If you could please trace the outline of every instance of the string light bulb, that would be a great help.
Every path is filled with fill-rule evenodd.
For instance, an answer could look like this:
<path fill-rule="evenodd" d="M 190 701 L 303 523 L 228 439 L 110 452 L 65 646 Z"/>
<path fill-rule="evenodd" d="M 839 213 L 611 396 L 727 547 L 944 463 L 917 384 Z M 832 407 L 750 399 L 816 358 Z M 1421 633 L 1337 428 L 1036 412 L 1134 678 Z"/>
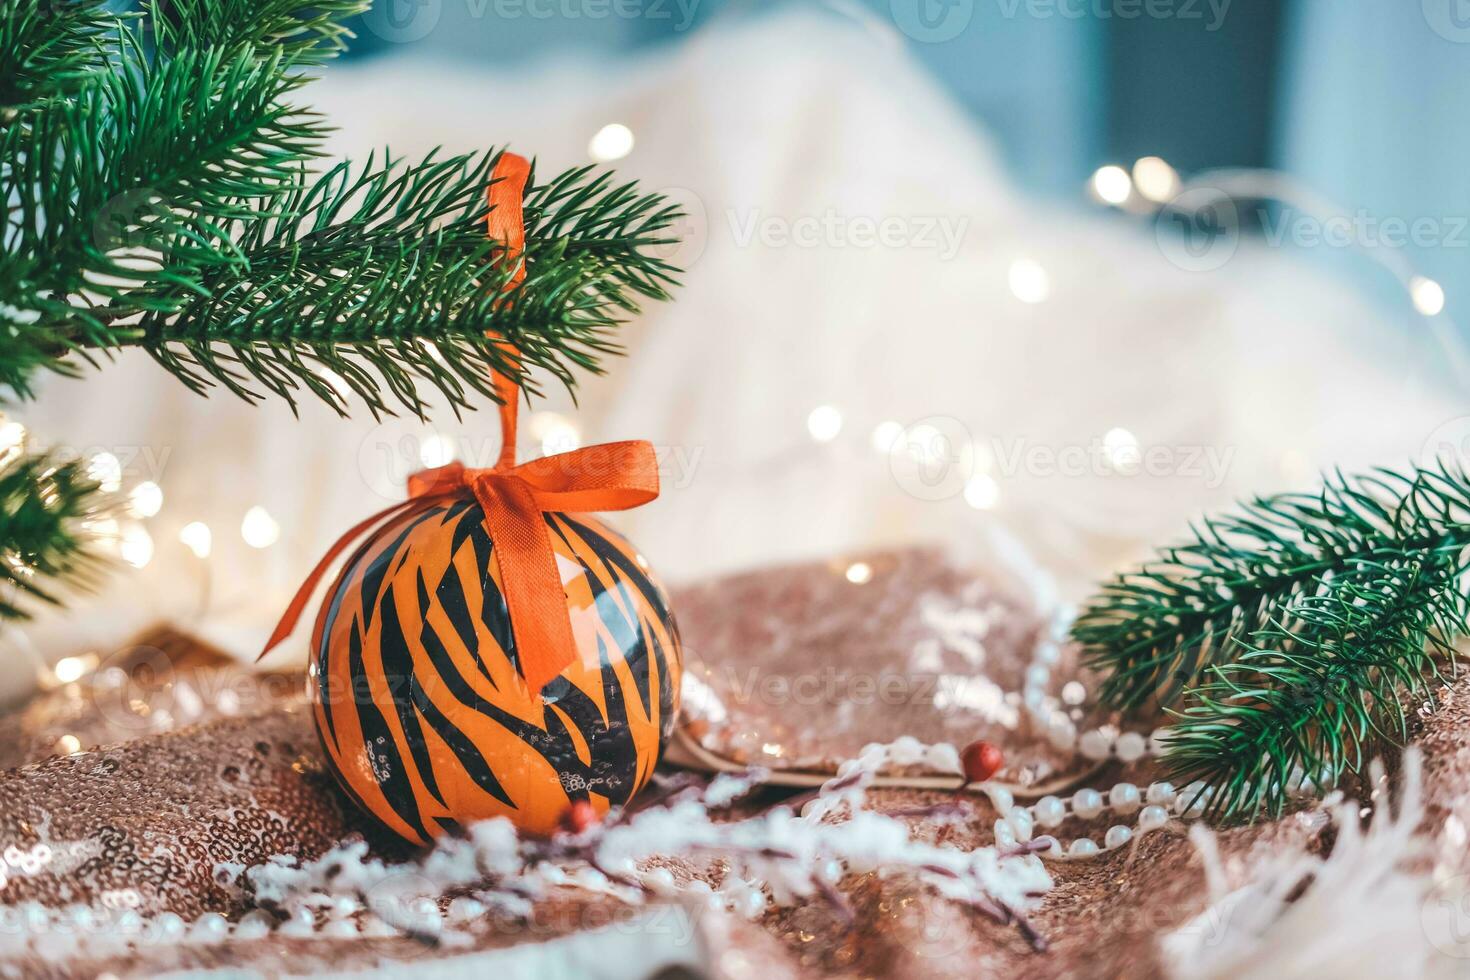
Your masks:
<path fill-rule="evenodd" d="M 999 502 L 1000 490 L 998 483 L 988 475 L 982 473 L 973 475 L 965 484 L 963 495 L 966 503 L 971 507 L 978 510 L 990 510 Z"/>
<path fill-rule="evenodd" d="M 163 492 L 157 483 L 150 481 L 145 481 L 134 486 L 129 495 L 131 512 L 136 516 L 145 518 L 157 515 L 162 508 L 163 500 Z"/>
<path fill-rule="evenodd" d="M 870 564 L 859 561 L 848 565 L 844 573 L 847 580 L 853 584 L 865 584 L 873 578 L 873 570 Z"/>
<path fill-rule="evenodd" d="M 840 433 L 843 425 L 843 418 L 841 413 L 836 407 L 829 405 L 819 405 L 809 413 L 807 420 L 807 426 L 809 434 L 815 441 L 824 443 L 833 441 Z"/>
<path fill-rule="evenodd" d="M 325 366 L 321 366 L 316 369 L 317 374 L 333 391 L 341 400 L 347 400 L 352 393 L 352 389 L 348 382 L 337 371 Z"/>
<path fill-rule="evenodd" d="M 109 452 L 104 451 L 94 454 L 88 461 L 86 469 L 87 475 L 98 483 L 103 491 L 110 493 L 115 492 L 120 488 L 122 480 L 122 465 L 116 456 Z"/>
<path fill-rule="evenodd" d="M 68 656 L 60 659 L 52 668 L 52 673 L 57 681 L 64 684 L 79 680 L 84 674 L 88 666 L 88 662 L 86 658 L 79 656 Z"/>
<path fill-rule="evenodd" d="M 1146 156 L 1135 161 L 1132 170 L 1132 182 L 1142 197 L 1156 203 L 1164 203 L 1173 199 L 1179 193 L 1180 181 L 1178 174 L 1172 166 L 1158 156 Z"/>
<path fill-rule="evenodd" d="M 572 419 L 555 412 L 545 411 L 532 414 L 529 424 L 531 433 L 538 441 L 543 455 L 548 456 L 573 451 L 581 446 L 581 435 L 578 426 Z"/>
<path fill-rule="evenodd" d="M 120 557 L 133 567 L 141 569 L 151 561 L 154 553 L 154 542 L 147 530 L 140 525 L 134 525 L 127 528 L 120 537 L 118 547 Z"/>
<path fill-rule="evenodd" d="M 1118 206 L 1126 203 L 1132 193 L 1132 180 L 1127 171 L 1120 166 L 1111 164 L 1097 168 L 1092 177 L 1090 183 L 1093 194 L 1101 201 L 1109 205 Z"/>
<path fill-rule="evenodd" d="M 609 162 L 625 158 L 634 148 L 635 140 L 633 133 L 627 126 L 620 123 L 609 123 L 597 131 L 588 143 L 588 154 L 597 162 Z"/>
<path fill-rule="evenodd" d="M 898 422 L 890 420 L 879 423 L 872 432 L 872 445 L 875 450 L 881 453 L 887 453 L 891 451 L 896 443 L 904 434 L 904 426 Z"/>
<path fill-rule="evenodd" d="M 453 439 L 448 435 L 437 433 L 426 437 L 420 447 L 419 455 L 422 465 L 427 468 L 433 468 L 443 466 L 455 460 L 457 453 L 457 448 Z"/>
<path fill-rule="evenodd" d="M 1445 308 L 1445 294 L 1441 285 L 1433 279 L 1419 275 L 1414 275 L 1409 282 L 1410 295 L 1415 309 L 1424 316 L 1436 316 Z"/>
<path fill-rule="evenodd" d="M 7 455 L 13 451 L 17 451 L 23 448 L 26 435 L 26 429 L 21 423 L 11 420 L 6 420 L 0 427 L 0 456 Z"/>
<path fill-rule="evenodd" d="M 1136 436 L 1128 430 L 1120 427 L 1109 429 L 1103 438 L 1103 447 L 1113 467 L 1121 469 L 1137 465 L 1140 459 L 1139 442 Z"/>
<path fill-rule="evenodd" d="M 1019 258 L 1011 263 L 1008 273 L 1008 282 L 1010 290 L 1017 299 L 1024 303 L 1035 304 L 1043 302 L 1049 294 L 1049 278 L 1044 268 L 1035 260 L 1027 258 Z"/>
<path fill-rule="evenodd" d="M 280 529 L 274 518 L 260 504 L 252 507 L 246 512 L 241 525 L 241 535 L 247 545 L 259 549 L 269 547 L 278 540 Z"/>
<path fill-rule="evenodd" d="M 196 521 L 188 524 L 180 530 L 180 541 L 184 544 L 200 559 L 205 559 L 209 557 L 212 547 L 212 533 L 209 527 L 202 522 Z"/>

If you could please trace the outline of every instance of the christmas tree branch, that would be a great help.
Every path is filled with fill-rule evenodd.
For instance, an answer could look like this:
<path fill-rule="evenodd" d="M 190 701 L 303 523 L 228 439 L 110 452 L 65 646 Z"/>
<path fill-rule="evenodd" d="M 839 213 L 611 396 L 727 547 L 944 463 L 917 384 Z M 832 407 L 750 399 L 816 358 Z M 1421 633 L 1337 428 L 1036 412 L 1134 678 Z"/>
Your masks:
<path fill-rule="evenodd" d="M 278 50 L 295 63 L 315 63 L 332 57 L 344 50 L 352 34 L 340 21 L 371 9 L 371 0 L 168 0 L 152 0 L 143 5 L 154 25 L 156 44 L 167 52 L 215 47 L 228 50 L 242 45 L 263 50 Z"/>
<path fill-rule="evenodd" d="M 107 45 L 109 32 L 116 30 L 120 18 L 106 10 L 101 0 L 0 0 L 0 123 L 8 123 L 15 112 L 73 92 L 92 75 L 109 67 L 98 53 Z"/>
<path fill-rule="evenodd" d="M 88 585 L 89 575 L 100 567 L 103 561 L 92 549 L 92 539 L 83 525 L 98 513 L 98 485 L 86 476 L 80 462 L 60 462 L 45 454 L 22 455 L 13 449 L 10 460 L 0 464 L 0 621 L 30 618 L 26 599 L 55 604 L 60 600 L 53 583 L 64 577 L 73 585 Z"/>
<path fill-rule="evenodd" d="M 1159 559 L 1104 586 L 1073 627 L 1091 665 L 1105 674 L 1101 695 L 1111 706 L 1129 711 L 1154 701 L 1180 715 L 1166 746 L 1166 759 L 1177 778 L 1202 780 L 1212 790 L 1210 811 L 1228 818 L 1280 811 L 1288 791 L 1306 779 L 1319 783 L 1345 769 L 1358 770 L 1364 747 L 1374 740 L 1403 738 L 1408 714 L 1453 659 L 1453 641 L 1468 630 L 1463 576 L 1470 539 L 1470 481 L 1458 468 L 1331 478 L 1318 495 L 1291 494 L 1255 499 L 1236 514 L 1203 521 L 1189 544 L 1161 550 Z"/>
<path fill-rule="evenodd" d="M 579 169 L 527 190 L 525 280 L 511 295 L 503 291 L 510 273 L 486 237 L 484 192 L 494 155 L 335 167 L 313 179 L 303 164 L 317 153 L 324 133 L 319 120 L 285 101 L 307 79 L 291 66 L 330 55 L 347 35 L 336 19 L 362 8 L 362 0 L 307 4 L 279 0 L 180 0 L 149 5 L 151 33 L 118 27 L 110 50 L 98 45 L 92 75 L 75 93 L 20 114 L 20 123 L 0 133 L 0 192 L 16 204 L 4 223 L 0 273 L 0 385 L 28 398 L 37 369 L 72 373 L 123 347 L 142 347 L 197 392 L 217 383 L 243 397 L 316 395 L 343 412 L 353 392 L 376 414 L 400 406 L 421 416 L 427 408 L 414 383 L 422 379 L 440 390 L 457 411 L 471 404 L 471 394 L 491 395 L 486 367 L 517 374 L 537 366 L 570 387 L 574 368 L 597 370 L 600 357 L 616 350 L 609 331 L 646 299 L 665 299 L 675 270 L 655 255 L 676 213 L 663 199 Z M 485 334 L 491 330 L 520 348 L 513 364 Z"/>
<path fill-rule="evenodd" d="M 28 125 L 0 131 L 0 193 L 15 203 L 3 227 L 4 257 L 0 259 L 0 284 L 7 288 L 0 314 L 11 328 L 0 380 L 23 396 L 30 394 L 28 371 L 77 349 L 115 347 L 136 337 L 136 329 L 118 322 L 132 313 L 159 310 L 156 292 L 137 287 L 162 284 L 190 288 L 201 249 L 213 250 L 212 261 L 236 261 L 232 245 L 217 234 L 218 222 L 252 213 L 252 199 L 272 199 L 299 180 L 299 163 L 314 152 L 321 128 L 314 118 L 280 101 L 302 81 L 282 71 L 278 54 L 261 60 L 246 48 L 229 57 L 212 50 L 186 53 L 156 66 L 136 64 L 90 82 L 75 97 L 28 117 Z"/>
<path fill-rule="evenodd" d="M 230 222 L 219 229 L 234 248 L 223 262 L 212 244 L 193 257 L 202 271 L 197 282 L 144 291 L 154 309 L 139 320 L 140 335 L 127 343 L 145 347 L 169 370 L 200 392 L 214 382 L 251 401 L 260 396 L 249 380 L 294 404 L 300 390 L 316 395 L 343 413 L 349 391 L 361 397 L 375 414 L 392 410 L 391 402 L 421 416 L 427 407 L 414 386 L 415 377 L 429 381 L 456 409 L 470 407 L 470 392 L 493 398 L 487 366 L 518 377 L 538 366 L 571 385 L 564 359 L 596 370 L 595 355 L 613 349 L 603 334 L 625 314 L 636 312 L 639 297 L 664 298 L 674 270 L 647 250 L 668 241 L 662 233 L 676 213 L 656 198 L 578 172 L 527 193 L 525 279 L 513 292 L 505 292 L 515 266 L 500 260 L 500 246 L 485 236 L 486 190 L 498 153 L 479 156 L 429 157 L 415 166 L 389 160 L 383 167 L 338 165 L 316 181 L 283 194 L 270 213 Z M 517 362 L 490 336 L 491 332 L 520 349 Z M 187 255 L 191 241 L 170 242 L 171 254 Z"/>

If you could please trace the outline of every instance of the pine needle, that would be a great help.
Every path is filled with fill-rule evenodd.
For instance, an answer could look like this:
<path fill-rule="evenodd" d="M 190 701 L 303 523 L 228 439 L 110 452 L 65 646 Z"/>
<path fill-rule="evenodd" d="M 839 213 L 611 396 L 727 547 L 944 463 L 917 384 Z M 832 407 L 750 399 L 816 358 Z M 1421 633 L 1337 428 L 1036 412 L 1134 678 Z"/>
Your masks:
<path fill-rule="evenodd" d="M 568 388 L 618 349 L 612 332 L 647 300 L 665 300 L 677 270 L 654 254 L 679 212 L 665 200 L 584 167 L 526 190 L 525 280 L 511 293 L 497 243 L 487 240 L 485 191 L 497 154 L 345 163 L 312 172 L 327 132 L 323 121 L 290 100 L 311 79 L 298 68 L 334 55 L 350 34 L 340 20 L 365 8 L 367 0 L 153 0 L 142 19 L 110 16 L 100 4 L 62 4 L 66 22 L 25 19 L 0 34 L 0 64 L 48 65 L 71 82 L 41 91 L 33 84 L 0 133 L 0 196 L 14 203 L 0 228 L 0 385 L 27 399 L 40 369 L 74 375 L 125 347 L 142 347 L 189 388 L 202 393 L 217 385 L 245 399 L 317 397 L 345 415 L 354 397 L 376 415 L 402 410 L 424 417 L 428 406 L 418 383 L 435 387 L 456 412 L 493 400 L 489 369 L 515 374 L 533 392 L 525 371 L 538 368 Z M 522 359 L 513 364 L 487 334 L 491 331 L 518 347 Z"/>
<path fill-rule="evenodd" d="M 1410 717 L 1454 665 L 1454 641 L 1466 633 L 1469 610 L 1463 580 L 1470 537 L 1470 481 L 1460 468 L 1381 470 L 1358 476 L 1331 475 L 1320 493 L 1258 497 L 1233 514 L 1203 520 L 1187 544 L 1162 549 L 1157 559 L 1104 585 L 1072 629 L 1090 665 L 1104 674 L 1100 695 L 1109 706 L 1128 711 L 1156 703 L 1177 715 L 1164 757 L 1176 779 L 1202 781 L 1211 791 L 1208 812 L 1226 819 L 1281 813 L 1289 793 L 1305 783 L 1325 785 L 1345 771 L 1359 771 L 1371 746 L 1405 739 Z"/>
<path fill-rule="evenodd" d="M 102 500 L 97 483 L 86 476 L 82 463 L 75 461 L 63 462 L 47 454 L 20 455 L 12 450 L 12 460 L 0 464 L 0 620 L 30 619 L 33 602 L 59 604 L 58 582 L 64 580 L 73 587 L 89 585 L 104 561 L 94 549 L 95 537 L 86 530 L 86 522 L 98 515 Z"/>

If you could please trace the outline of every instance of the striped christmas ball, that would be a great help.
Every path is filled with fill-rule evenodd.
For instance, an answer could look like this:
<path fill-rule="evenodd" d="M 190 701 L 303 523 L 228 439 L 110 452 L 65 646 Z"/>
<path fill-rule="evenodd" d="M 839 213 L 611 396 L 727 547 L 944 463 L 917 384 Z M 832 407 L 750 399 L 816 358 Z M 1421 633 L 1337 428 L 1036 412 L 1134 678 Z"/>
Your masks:
<path fill-rule="evenodd" d="M 682 663 L 679 636 L 665 593 L 635 548 L 601 522 L 587 515 L 545 514 L 564 588 L 578 657 L 540 692 L 530 692 L 521 675 L 500 569 L 480 505 L 469 494 L 397 516 L 351 553 L 325 598 L 314 629 L 308 683 L 318 732 L 337 780 L 362 808 L 402 837 L 417 844 L 475 820 L 505 815 L 526 833 L 549 834 L 574 802 L 586 801 L 599 813 L 624 803 L 649 780 L 672 728 L 679 697 Z"/>

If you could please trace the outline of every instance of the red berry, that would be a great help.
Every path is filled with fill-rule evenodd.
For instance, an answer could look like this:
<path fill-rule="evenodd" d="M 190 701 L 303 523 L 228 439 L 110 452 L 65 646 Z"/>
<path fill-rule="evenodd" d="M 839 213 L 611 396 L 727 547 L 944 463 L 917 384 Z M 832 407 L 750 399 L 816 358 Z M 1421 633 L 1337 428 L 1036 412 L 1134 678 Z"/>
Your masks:
<path fill-rule="evenodd" d="M 587 800 L 573 801 L 562 816 L 560 822 L 563 830 L 571 834 L 581 834 L 599 821 L 599 817 L 593 805 Z"/>
<path fill-rule="evenodd" d="M 984 741 L 976 741 L 966 746 L 961 753 L 961 759 L 966 780 L 972 783 L 984 782 L 992 777 L 1002 767 L 1003 757 L 1001 750 L 991 743 Z"/>

